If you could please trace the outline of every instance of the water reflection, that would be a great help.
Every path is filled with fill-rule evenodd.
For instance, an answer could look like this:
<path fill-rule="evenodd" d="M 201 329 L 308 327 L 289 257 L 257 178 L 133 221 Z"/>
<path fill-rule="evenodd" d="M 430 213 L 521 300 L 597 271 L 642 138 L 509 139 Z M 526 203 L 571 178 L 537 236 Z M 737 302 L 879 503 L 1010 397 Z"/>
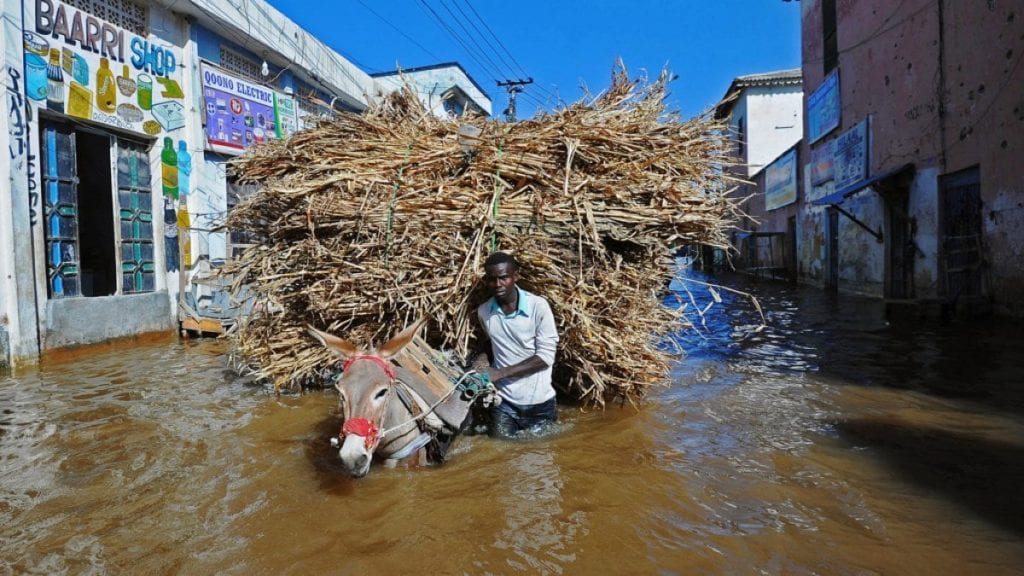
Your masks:
<path fill-rule="evenodd" d="M 511 554 L 507 561 L 509 566 L 518 571 L 528 573 L 562 573 L 564 565 L 571 563 L 575 558 L 573 546 L 577 532 L 587 519 L 583 511 L 567 512 L 563 506 L 564 483 L 552 449 L 540 447 L 523 450 L 507 459 L 503 491 L 495 501 L 504 519 L 504 527 L 497 531 L 492 546 L 497 550 L 508 550 Z"/>
<path fill-rule="evenodd" d="M 878 302 L 722 277 L 729 286 L 756 293 L 768 322 L 741 296 L 723 291 L 695 330 L 675 336 L 689 354 L 673 368 L 673 386 L 656 390 L 638 410 L 613 408 L 601 413 L 562 408 L 556 433 L 527 441 L 499 442 L 480 436 L 459 438 L 446 465 L 424 469 L 374 469 L 366 479 L 354 480 L 344 474 L 326 440 L 337 431 L 336 394 L 330 390 L 280 396 L 226 373 L 222 342 L 166 342 L 93 351 L 0 385 L 0 574 L 186 573 L 191 574 L 352 574 L 358 573 L 519 574 L 657 573 L 718 574 L 1016 574 L 1024 558 L 1021 484 L 1024 479 L 1024 395 L 1021 327 L 1001 322 L 956 325 L 888 320 Z M 702 311 L 714 298 L 704 287 L 674 299 Z"/>

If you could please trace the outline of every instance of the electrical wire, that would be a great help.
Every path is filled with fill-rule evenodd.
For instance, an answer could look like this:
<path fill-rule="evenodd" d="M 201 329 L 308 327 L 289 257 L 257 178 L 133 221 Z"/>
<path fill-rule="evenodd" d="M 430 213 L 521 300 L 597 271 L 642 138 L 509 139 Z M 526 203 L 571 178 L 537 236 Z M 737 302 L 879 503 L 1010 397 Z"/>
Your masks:
<path fill-rule="evenodd" d="M 427 15 L 432 18 L 442 31 L 446 33 L 458 44 L 462 47 L 466 54 L 491 76 L 492 80 L 497 81 L 502 75 L 500 72 L 496 73 L 485 64 L 481 62 L 462 40 L 457 33 L 454 32 L 433 8 L 423 0 L 416 0 Z"/>

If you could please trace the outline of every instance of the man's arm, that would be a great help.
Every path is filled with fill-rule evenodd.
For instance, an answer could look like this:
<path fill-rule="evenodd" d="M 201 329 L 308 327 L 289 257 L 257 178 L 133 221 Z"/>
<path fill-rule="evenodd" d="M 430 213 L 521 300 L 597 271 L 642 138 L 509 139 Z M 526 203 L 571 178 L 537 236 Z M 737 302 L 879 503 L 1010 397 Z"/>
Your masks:
<path fill-rule="evenodd" d="M 553 365 L 558 341 L 558 336 L 552 312 L 546 300 L 541 298 L 537 303 L 535 314 L 536 323 L 535 342 L 535 354 L 519 363 L 500 369 L 491 367 L 488 372 L 492 382 L 505 378 L 511 378 L 525 376 L 544 370 Z"/>
<path fill-rule="evenodd" d="M 487 372 L 492 382 L 500 380 L 504 378 L 514 378 L 529 375 L 546 369 L 549 365 L 539 356 L 535 355 L 516 364 L 503 368 L 498 368 L 490 367 Z"/>

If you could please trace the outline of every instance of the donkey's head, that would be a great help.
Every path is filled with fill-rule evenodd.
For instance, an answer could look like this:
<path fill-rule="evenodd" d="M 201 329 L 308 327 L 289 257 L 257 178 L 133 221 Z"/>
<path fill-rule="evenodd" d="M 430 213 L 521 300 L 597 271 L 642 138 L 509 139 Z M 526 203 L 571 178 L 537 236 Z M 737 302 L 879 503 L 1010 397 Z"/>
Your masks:
<path fill-rule="evenodd" d="M 344 439 L 339 452 L 344 467 L 355 477 L 362 477 L 368 472 L 374 451 L 384 436 L 388 426 L 395 426 L 396 422 L 387 421 L 392 400 L 395 394 L 395 371 L 389 360 L 400 352 L 413 338 L 426 319 L 424 318 L 402 331 L 376 350 L 364 351 L 348 341 L 307 326 L 309 333 L 319 340 L 324 346 L 344 360 L 342 374 L 335 385 L 340 394 L 339 405 L 344 421 L 340 436 Z"/>

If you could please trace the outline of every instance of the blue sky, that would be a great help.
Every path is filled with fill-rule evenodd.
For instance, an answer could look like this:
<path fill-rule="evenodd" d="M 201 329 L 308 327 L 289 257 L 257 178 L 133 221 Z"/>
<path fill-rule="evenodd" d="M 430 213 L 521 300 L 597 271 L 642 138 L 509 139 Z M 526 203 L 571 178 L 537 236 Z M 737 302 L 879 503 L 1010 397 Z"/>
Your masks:
<path fill-rule="evenodd" d="M 272 5 L 368 73 L 458 61 L 491 96 L 495 115 L 506 109 L 506 91 L 496 85 L 496 80 L 532 77 L 535 83 L 519 96 L 517 107 L 519 120 L 533 115 L 538 108 L 553 109 L 559 101 L 574 102 L 582 97 L 584 85 L 594 94 L 608 86 L 612 65 L 621 56 L 633 77 L 644 72 L 655 77 L 666 64 L 679 78 L 672 83 L 668 106 L 689 117 L 716 103 L 737 75 L 800 67 L 800 3 L 780 0 L 660 1 L 649 0 L 572 2 L 560 0 L 506 2 L 462 0 L 332 0 L 314 3 L 304 0 L 269 0 Z M 438 17 L 451 31 L 437 23 Z"/>

